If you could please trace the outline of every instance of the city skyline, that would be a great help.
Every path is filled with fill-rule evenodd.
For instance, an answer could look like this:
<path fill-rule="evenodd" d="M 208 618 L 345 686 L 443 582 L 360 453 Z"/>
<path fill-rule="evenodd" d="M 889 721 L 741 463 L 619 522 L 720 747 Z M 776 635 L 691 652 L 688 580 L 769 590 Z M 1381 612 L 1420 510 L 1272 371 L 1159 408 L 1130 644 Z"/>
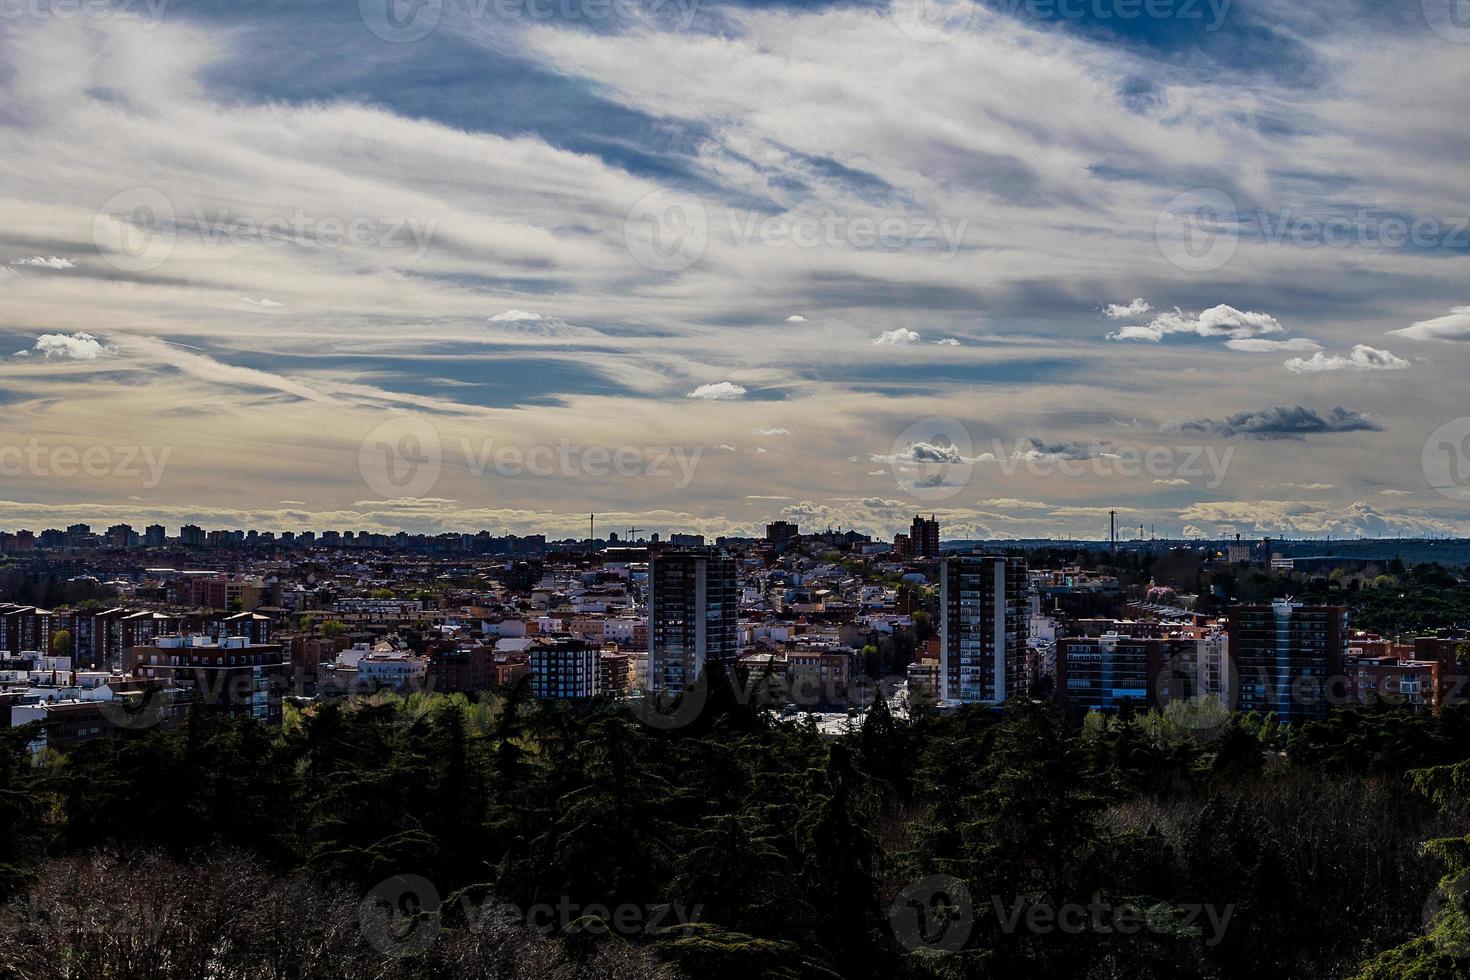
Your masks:
<path fill-rule="evenodd" d="M 0 449 L 0 527 L 42 529 L 82 522 L 427 532 L 472 529 L 578 538 L 588 512 L 618 524 L 758 537 L 766 520 L 857 527 L 884 539 L 932 511 L 953 538 L 1095 537 L 1109 510 L 1164 537 L 1470 535 L 1470 428 L 1460 392 L 1470 327 L 1463 268 L 1470 246 L 1462 104 L 1470 36 L 1439 0 L 1388 10 L 1366 4 L 1162 4 L 1135 18 L 1028 3 L 791 4 L 758 9 L 720 3 L 541 5 L 428 2 L 401 18 L 366 0 L 250 13 L 207 1 L 87 8 L 69 17 L 32 2 L 4 20 L 0 159 L 9 175 L 0 225 L 0 392 L 10 424 Z"/>
<path fill-rule="evenodd" d="M 1233 549 L 1328 544 L 1370 547 L 1377 544 L 1421 542 L 1427 547 L 1442 545 L 1455 552 L 1470 545 L 1470 539 L 1421 535 L 1383 537 L 1247 536 L 1238 532 L 1216 537 L 1166 537 L 1145 524 L 1091 535 L 984 538 L 960 537 L 942 532 L 938 521 L 915 515 L 914 522 L 930 527 L 927 545 L 915 547 L 912 536 L 901 531 L 888 538 L 861 528 L 827 525 L 806 528 L 783 520 L 767 523 L 764 534 L 711 536 L 670 528 L 597 527 L 594 534 L 556 536 L 531 528 L 522 534 L 481 528 L 453 528 L 427 533 L 404 529 L 375 531 L 359 527 L 208 527 L 195 524 L 134 526 L 130 521 L 98 527 L 82 521 L 60 528 L 0 530 L 0 550 L 10 553 L 88 549 L 193 548 L 280 544 L 331 547 L 349 543 L 372 547 L 454 540 L 467 545 L 486 540 L 570 552 L 585 551 L 589 543 L 603 549 L 623 545 L 661 545 L 676 549 L 720 548 L 720 542 L 763 542 L 781 548 L 785 543 L 843 539 L 844 547 L 855 539 L 871 546 L 864 554 L 896 560 L 932 560 L 948 553 L 963 553 L 972 546 L 1018 546 L 1023 549 L 1053 545 L 1119 550 L 1158 546 L 1229 546 Z M 786 527 L 789 537 L 776 533 L 776 527 Z"/>

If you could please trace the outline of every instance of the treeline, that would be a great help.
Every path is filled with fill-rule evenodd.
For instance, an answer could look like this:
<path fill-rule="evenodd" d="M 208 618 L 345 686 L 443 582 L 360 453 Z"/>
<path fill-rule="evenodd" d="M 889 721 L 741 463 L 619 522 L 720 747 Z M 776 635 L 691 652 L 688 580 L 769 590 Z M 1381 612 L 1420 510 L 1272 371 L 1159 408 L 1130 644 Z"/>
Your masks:
<path fill-rule="evenodd" d="M 1354 627 L 1390 636 L 1432 633 L 1445 624 L 1470 627 L 1470 589 L 1451 572 L 1436 564 L 1420 564 L 1407 571 L 1391 564 L 1390 571 L 1359 587 L 1355 581 L 1348 584 L 1354 587 L 1344 594 L 1316 587 L 1303 597 L 1311 601 L 1333 601 L 1347 604 L 1350 609 L 1350 621 Z"/>
<path fill-rule="evenodd" d="M 717 683 L 697 720 L 673 732 L 647 727 L 624 705 L 539 703 L 525 697 L 387 696 L 293 710 L 281 730 L 195 718 L 179 731 L 120 732 L 32 764 L 26 730 L 3 730 L 0 781 L 0 975 L 74 977 L 522 976 L 527 963 L 548 963 L 546 976 L 653 978 L 1277 977 L 1390 976 L 1459 976 L 1467 963 L 1448 939 L 1465 926 L 1465 890 L 1442 897 L 1437 886 L 1470 851 L 1462 794 L 1470 785 L 1470 712 L 1461 707 L 1431 718 L 1388 709 L 1350 711 L 1290 734 L 1269 719 L 1230 717 L 1211 725 L 1177 713 L 1070 724 L 1047 704 L 1014 704 L 1003 716 L 978 709 L 902 721 L 878 701 L 856 733 L 830 740 L 807 725 L 771 721 Z M 116 927 L 122 909 L 147 928 Z"/>

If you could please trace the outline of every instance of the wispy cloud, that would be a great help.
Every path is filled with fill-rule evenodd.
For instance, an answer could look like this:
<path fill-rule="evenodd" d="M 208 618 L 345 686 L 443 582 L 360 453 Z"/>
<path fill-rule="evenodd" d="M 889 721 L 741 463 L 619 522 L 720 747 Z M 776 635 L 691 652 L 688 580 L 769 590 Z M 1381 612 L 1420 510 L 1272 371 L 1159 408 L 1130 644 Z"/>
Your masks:
<path fill-rule="evenodd" d="M 892 8 L 846 4 L 722 5 L 675 31 L 658 20 L 607 32 L 557 18 L 487 19 L 446 3 L 440 28 L 405 51 L 372 37 L 355 17 L 322 19 L 292 4 L 246 13 L 179 8 L 146 32 L 128 18 L 21 18 L 0 35 L 6 221 L 0 229 L 0 305 L 12 339 L 6 410 L 36 429 L 136 444 L 140 420 L 181 452 L 149 504 L 241 525 L 247 520 L 374 526 L 567 527 L 556 513 L 622 507 L 630 519 L 753 534 L 771 514 L 743 493 L 753 485 L 878 533 L 896 529 L 891 516 L 836 497 L 900 494 L 889 471 L 855 463 L 919 419 L 960 419 L 975 432 L 1048 432 L 1020 452 L 1090 451 L 1110 419 L 1191 419 L 1226 438 L 1312 438 L 1310 453 L 1241 445 L 1239 473 L 1309 485 L 1418 472 L 1422 433 L 1464 413 L 1459 364 L 1401 344 L 1470 339 L 1461 258 L 1410 247 L 1310 248 L 1262 237 L 1256 214 L 1310 214 L 1326 222 L 1365 205 L 1394 214 L 1454 215 L 1463 208 L 1463 97 L 1470 71 L 1461 46 L 1428 44 L 1400 18 L 1319 17 L 1314 7 L 1251 10 L 1252 57 L 1225 31 L 1202 45 L 1160 35 L 1145 46 L 968 3 L 974 27 L 917 57 Z M 499 509 L 473 507 L 487 491 L 447 465 L 441 504 L 362 508 L 357 449 L 386 409 L 423 413 L 454 452 L 461 438 L 740 447 L 740 453 L 711 453 L 676 499 L 648 481 L 513 481 L 493 488 Z M 1206 276 L 1179 269 L 1159 250 L 1159 221 L 1181 189 L 1213 187 L 1241 212 L 1233 258 Z M 1315 405 L 1354 404 L 1347 417 L 1253 419 L 1239 397 L 1283 381 L 1310 388 Z M 956 507 L 946 526 L 1018 531 L 1096 529 L 1095 514 L 1009 511 L 1007 524 Z M 1005 493 L 1083 506 L 1098 487 L 1034 483 L 1022 467 Z M 159 265 L 138 269 L 94 224 L 154 236 Z M 1349 351 L 1381 348 L 1387 331 L 1412 374 L 1364 374 Z M 631 245 L 656 230 L 661 248 L 697 238 L 682 268 L 652 268 Z M 773 398 L 796 439 L 752 436 Z M 1333 367 L 1290 375 L 1247 354 L 1275 354 Z M 489 101 L 482 81 L 514 75 L 523 99 Z M 1189 499 L 1141 477 L 1126 489 L 1144 499 Z M 229 230 L 290 225 L 300 213 L 306 233 L 263 238 Z M 103 519 L 125 495 L 101 487 L 86 519 Z M 430 101 L 412 74 L 429 63 L 443 76 Z M 21 479 L 14 496 L 42 502 L 57 488 Z M 259 511 L 289 484 L 299 512 Z M 950 84 L 975 64 L 987 65 L 986 86 Z M 50 520 L 61 512 L 17 504 L 3 514 Z M 163 195 L 141 211 L 126 192 L 146 186 Z M 230 472 L 229 500 L 198 498 Z M 1454 502 L 1423 494 L 1427 513 L 1453 514 Z M 1175 503 L 1147 518 L 1183 526 Z M 368 238 L 322 234 L 356 222 Z M 1383 426 L 1393 438 L 1343 438 Z M 898 66 L 873 88 L 873 65 Z"/>
<path fill-rule="evenodd" d="M 1314 340 L 1307 338 L 1293 338 L 1285 340 L 1277 340 L 1262 338 L 1237 338 L 1227 341 L 1226 347 L 1238 351 L 1260 353 L 1283 352 L 1312 352 L 1321 350 L 1321 345 Z"/>
<path fill-rule="evenodd" d="M 1470 341 L 1470 306 L 1460 306 L 1454 308 L 1444 316 L 1416 322 L 1407 327 L 1391 330 L 1390 333 L 1416 340 L 1463 341 Z"/>
<path fill-rule="evenodd" d="M 56 256 L 37 256 L 19 258 L 12 260 L 11 264 L 15 266 L 25 266 L 43 268 L 58 271 L 73 269 L 78 266 L 74 261 Z"/>

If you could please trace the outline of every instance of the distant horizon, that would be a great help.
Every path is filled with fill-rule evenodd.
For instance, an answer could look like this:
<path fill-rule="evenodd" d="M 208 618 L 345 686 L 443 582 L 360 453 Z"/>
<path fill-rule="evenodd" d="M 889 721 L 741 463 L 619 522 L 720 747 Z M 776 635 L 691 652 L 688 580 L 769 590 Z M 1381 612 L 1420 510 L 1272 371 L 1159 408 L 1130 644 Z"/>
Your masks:
<path fill-rule="evenodd" d="M 1391 536 L 1361 536 L 1285 534 L 1259 530 L 1222 537 L 1120 536 L 1113 542 L 1107 536 L 955 537 L 945 535 L 941 523 L 940 546 L 978 544 L 1015 545 L 1081 545 L 1132 550 L 1152 544 L 1203 545 L 1255 544 L 1269 539 L 1274 545 L 1313 544 L 1373 545 L 1412 542 L 1424 544 L 1470 544 L 1470 536 L 1397 535 Z M 444 529 L 420 532 L 405 527 L 386 532 L 347 526 L 298 528 L 211 526 L 187 522 L 183 525 L 164 526 L 167 545 L 177 544 L 184 526 L 197 526 L 205 535 L 211 532 L 302 535 L 308 534 L 368 535 L 391 538 L 402 534 L 412 538 L 463 537 L 517 538 L 543 537 L 547 545 L 612 544 L 615 535 L 618 544 L 652 544 L 649 534 L 659 534 L 659 543 L 667 544 L 674 535 L 699 535 L 695 532 L 673 529 L 650 532 L 641 528 L 637 538 L 626 537 L 624 530 L 615 528 L 594 538 L 570 536 L 555 537 L 537 530 Z M 852 532 L 869 537 L 873 543 L 892 543 L 891 537 L 885 538 L 857 528 L 843 527 L 801 529 L 801 537 L 808 538 L 827 533 L 840 534 Z M 31 533 L 38 541 L 43 531 L 65 532 L 67 528 L 12 527 L 0 530 L 0 534 Z M 763 541 L 764 534 L 702 535 L 708 544 L 722 538 L 749 541 Z M 119 521 L 141 538 L 148 527 L 162 524 L 158 522 Z M 110 526 L 81 520 L 95 537 L 105 537 Z"/>

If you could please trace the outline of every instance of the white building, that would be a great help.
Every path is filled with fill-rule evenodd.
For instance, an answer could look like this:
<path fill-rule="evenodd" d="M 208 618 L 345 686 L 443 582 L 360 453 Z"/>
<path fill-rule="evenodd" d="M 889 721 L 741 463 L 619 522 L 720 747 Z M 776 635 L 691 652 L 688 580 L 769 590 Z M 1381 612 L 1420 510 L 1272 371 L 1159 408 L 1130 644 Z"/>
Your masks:
<path fill-rule="evenodd" d="M 373 652 L 357 660 L 357 680 L 360 685 L 391 688 L 404 692 L 423 690 L 428 658 L 412 654 L 398 652 L 388 653 Z"/>

